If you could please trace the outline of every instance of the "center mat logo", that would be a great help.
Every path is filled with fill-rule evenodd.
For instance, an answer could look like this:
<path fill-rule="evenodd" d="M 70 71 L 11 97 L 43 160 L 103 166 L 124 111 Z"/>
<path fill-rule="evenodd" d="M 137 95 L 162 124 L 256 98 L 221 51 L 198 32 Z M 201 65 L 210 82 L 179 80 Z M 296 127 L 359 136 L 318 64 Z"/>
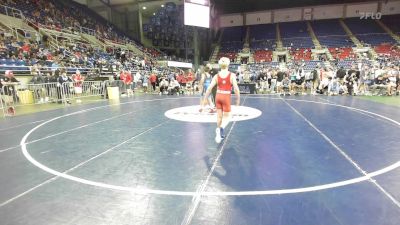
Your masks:
<path fill-rule="evenodd" d="M 217 117 L 216 113 L 210 113 L 206 110 L 202 112 L 199 111 L 200 107 L 199 105 L 194 105 L 196 106 L 191 106 L 176 108 L 169 110 L 165 112 L 165 116 L 171 119 L 188 122 L 211 123 L 216 123 Z M 241 121 L 253 119 L 258 117 L 263 113 L 259 110 L 254 108 L 242 106 L 231 106 L 231 121 Z"/>

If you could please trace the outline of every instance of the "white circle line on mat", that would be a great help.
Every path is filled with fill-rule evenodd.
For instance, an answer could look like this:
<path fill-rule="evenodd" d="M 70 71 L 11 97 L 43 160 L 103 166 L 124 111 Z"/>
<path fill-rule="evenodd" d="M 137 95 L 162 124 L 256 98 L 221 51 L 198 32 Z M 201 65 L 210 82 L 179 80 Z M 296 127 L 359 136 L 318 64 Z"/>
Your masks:
<path fill-rule="evenodd" d="M 20 143 L 22 152 L 26 159 L 39 168 L 58 177 L 61 177 L 75 182 L 107 189 L 129 192 L 135 194 L 154 194 L 161 195 L 184 196 L 195 196 L 199 195 L 206 196 L 245 196 L 268 195 L 274 195 L 291 194 L 317 191 L 335 188 L 358 183 L 369 180 L 369 179 L 389 172 L 400 167 L 400 161 L 378 170 L 359 177 L 346 180 L 319 185 L 305 187 L 286 189 L 267 190 L 259 191 L 216 191 L 199 193 L 195 191 L 184 191 L 164 190 L 141 188 L 135 188 L 102 183 L 81 178 L 57 171 L 42 164 L 31 156 L 26 147 L 26 140 L 34 131 L 44 125 L 61 118 L 102 108 L 107 106 L 101 106 L 79 111 L 72 113 L 56 117 L 46 121 L 38 125 L 25 134 Z M 314 101 L 291 99 L 286 99 L 286 100 L 312 103 L 328 105 L 345 108 L 355 111 L 361 112 L 376 116 L 391 122 L 400 127 L 400 123 L 394 120 L 379 114 L 356 108 L 347 106 L 322 102 Z M 134 101 L 127 103 L 146 102 L 157 101 L 166 99 L 158 99 L 154 100 Z"/>

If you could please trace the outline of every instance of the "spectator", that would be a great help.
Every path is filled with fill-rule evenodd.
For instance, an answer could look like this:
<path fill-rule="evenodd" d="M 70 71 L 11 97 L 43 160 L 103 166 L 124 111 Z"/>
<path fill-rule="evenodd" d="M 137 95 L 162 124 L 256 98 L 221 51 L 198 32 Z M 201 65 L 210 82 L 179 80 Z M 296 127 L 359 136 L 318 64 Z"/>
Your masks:
<path fill-rule="evenodd" d="M 158 79 L 157 78 L 156 74 L 153 72 L 150 77 L 150 80 L 149 78 L 152 87 L 152 91 L 155 92 L 156 90 L 156 83 Z"/>

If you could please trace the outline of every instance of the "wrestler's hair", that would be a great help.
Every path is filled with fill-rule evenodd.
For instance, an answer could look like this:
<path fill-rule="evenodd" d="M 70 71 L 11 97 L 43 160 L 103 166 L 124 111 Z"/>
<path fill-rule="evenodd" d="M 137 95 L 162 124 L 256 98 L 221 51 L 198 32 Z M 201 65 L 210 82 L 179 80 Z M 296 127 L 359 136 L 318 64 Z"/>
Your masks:
<path fill-rule="evenodd" d="M 225 64 L 221 64 L 220 67 L 222 69 L 227 69 L 228 67 L 229 66 Z"/>
<path fill-rule="evenodd" d="M 228 68 L 228 67 L 230 63 L 230 62 L 229 58 L 225 57 L 221 57 L 223 58 L 220 58 L 219 62 L 218 62 L 220 66 L 221 69 L 225 69 Z"/>

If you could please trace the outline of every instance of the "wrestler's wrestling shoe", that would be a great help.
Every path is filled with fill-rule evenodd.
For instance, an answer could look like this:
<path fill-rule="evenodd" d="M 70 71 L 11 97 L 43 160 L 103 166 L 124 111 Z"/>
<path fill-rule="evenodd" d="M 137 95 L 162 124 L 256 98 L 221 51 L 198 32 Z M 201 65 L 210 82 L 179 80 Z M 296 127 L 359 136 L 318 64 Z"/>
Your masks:
<path fill-rule="evenodd" d="M 217 112 L 216 109 L 212 108 L 210 108 L 209 111 L 209 113 L 216 113 Z"/>
<path fill-rule="evenodd" d="M 222 143 L 220 142 L 224 139 L 223 132 L 223 128 L 216 128 L 216 135 L 215 139 L 216 143 L 219 143 L 217 144 Z"/>
<path fill-rule="evenodd" d="M 220 128 L 216 128 L 216 131 L 215 142 L 219 144 L 220 142 L 221 144 L 222 138 L 220 134 Z"/>

